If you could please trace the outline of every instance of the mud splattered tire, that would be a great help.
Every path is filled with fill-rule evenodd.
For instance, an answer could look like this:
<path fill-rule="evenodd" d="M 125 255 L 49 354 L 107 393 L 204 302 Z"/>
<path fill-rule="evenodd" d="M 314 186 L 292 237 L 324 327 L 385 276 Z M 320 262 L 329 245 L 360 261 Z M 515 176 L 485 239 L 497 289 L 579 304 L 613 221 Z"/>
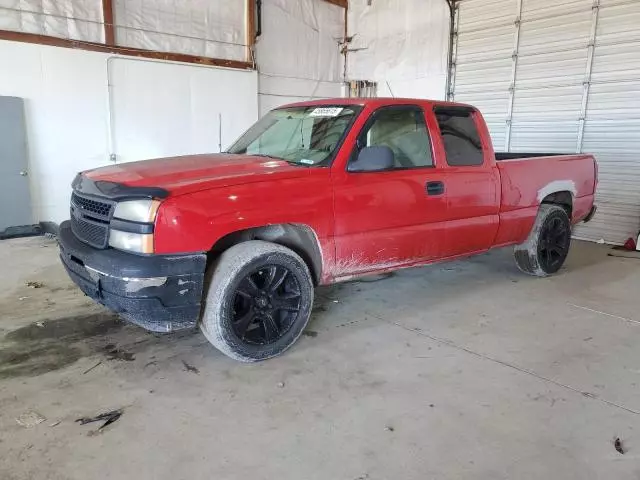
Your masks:
<path fill-rule="evenodd" d="M 307 265 L 295 252 L 283 246 L 263 241 L 247 241 L 234 246 L 223 252 L 217 262 L 210 267 L 208 288 L 205 292 L 205 303 L 200 328 L 212 345 L 231 358 L 245 362 L 261 361 L 281 354 L 299 338 L 308 322 L 313 304 L 314 292 L 312 279 Z"/>
<path fill-rule="evenodd" d="M 532 229 L 526 241 L 515 247 L 514 254 L 516 263 L 520 270 L 528 274 L 541 277 L 545 277 L 555 273 L 561 268 L 565 261 L 569 251 L 571 239 L 571 226 L 569 218 L 565 209 L 559 206 L 550 204 L 542 204 L 540 208 Z"/>

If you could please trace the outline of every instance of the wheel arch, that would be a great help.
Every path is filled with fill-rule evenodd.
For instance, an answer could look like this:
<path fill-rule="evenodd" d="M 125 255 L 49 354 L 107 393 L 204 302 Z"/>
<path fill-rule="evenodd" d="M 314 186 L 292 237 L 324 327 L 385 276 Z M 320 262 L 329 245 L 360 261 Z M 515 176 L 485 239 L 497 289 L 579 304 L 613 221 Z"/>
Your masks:
<path fill-rule="evenodd" d="M 566 191 L 559 191 L 551 193 L 542 199 L 541 204 L 552 204 L 557 205 L 565 209 L 570 220 L 572 218 L 573 206 L 573 196 L 572 192 L 564 190 Z"/>
<path fill-rule="evenodd" d="M 546 185 L 538 191 L 537 199 L 540 204 L 555 204 L 564 208 L 571 219 L 573 210 L 573 201 L 577 194 L 577 190 L 575 182 L 571 180 L 554 180 Z"/>
<path fill-rule="evenodd" d="M 218 239 L 207 254 L 208 264 L 212 262 L 223 252 L 229 248 L 240 243 L 253 240 L 261 240 L 281 245 L 291 249 L 304 260 L 308 267 L 315 285 L 319 285 L 323 269 L 323 260 L 319 240 L 314 230 L 307 225 L 294 223 L 285 223 L 283 224 L 274 224 L 249 228 L 232 232 Z"/>

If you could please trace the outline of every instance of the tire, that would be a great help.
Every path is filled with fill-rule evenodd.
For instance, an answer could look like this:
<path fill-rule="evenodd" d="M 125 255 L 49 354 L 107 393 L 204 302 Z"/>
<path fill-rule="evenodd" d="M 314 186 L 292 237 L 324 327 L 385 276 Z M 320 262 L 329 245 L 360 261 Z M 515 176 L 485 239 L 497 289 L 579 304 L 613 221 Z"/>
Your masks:
<path fill-rule="evenodd" d="M 556 273 L 563 265 L 569 252 L 571 240 L 571 224 L 566 210 L 558 205 L 548 204 L 542 204 L 540 208 L 532 229 L 526 241 L 514 248 L 514 255 L 516 263 L 522 272 L 539 277 L 545 277 Z"/>
<path fill-rule="evenodd" d="M 205 304 L 200 325 L 201 330 L 210 343 L 227 356 L 243 362 L 256 362 L 278 356 L 295 343 L 308 323 L 314 299 L 314 286 L 308 266 L 295 252 L 283 246 L 263 241 L 248 241 L 236 245 L 223 252 L 218 260 L 208 271 L 209 284 L 205 294 Z"/>

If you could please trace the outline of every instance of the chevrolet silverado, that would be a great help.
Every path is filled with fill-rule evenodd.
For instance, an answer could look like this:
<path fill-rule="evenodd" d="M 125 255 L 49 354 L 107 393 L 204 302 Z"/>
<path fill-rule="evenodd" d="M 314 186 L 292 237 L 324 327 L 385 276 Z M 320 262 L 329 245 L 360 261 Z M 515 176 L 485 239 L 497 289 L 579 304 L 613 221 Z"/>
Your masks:
<path fill-rule="evenodd" d="M 120 164 L 79 173 L 72 184 L 71 218 L 60 225 L 61 259 L 72 279 L 87 295 L 134 323 L 152 331 L 167 332 L 199 326 L 208 340 L 226 355 L 242 361 L 258 361 L 278 355 L 292 345 L 302 333 L 311 315 L 315 286 L 482 253 L 495 247 L 515 246 L 515 262 L 523 272 L 542 277 L 559 271 L 570 248 L 572 225 L 592 218 L 598 166 L 591 154 L 495 153 L 481 112 L 468 105 L 424 100 L 378 99 L 336 99 L 298 103 L 273 110 L 257 122 L 223 154 L 193 155 Z"/>

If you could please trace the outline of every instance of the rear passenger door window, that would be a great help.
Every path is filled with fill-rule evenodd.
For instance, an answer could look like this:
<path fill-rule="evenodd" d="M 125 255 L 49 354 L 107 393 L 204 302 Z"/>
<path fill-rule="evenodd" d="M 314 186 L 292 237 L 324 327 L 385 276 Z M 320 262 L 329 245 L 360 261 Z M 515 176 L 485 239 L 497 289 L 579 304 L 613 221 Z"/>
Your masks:
<path fill-rule="evenodd" d="M 449 166 L 479 166 L 483 164 L 484 158 L 481 139 L 477 128 L 472 110 L 466 109 L 457 109 L 437 108 L 435 112 L 441 134 L 446 155 L 446 160 Z"/>
<path fill-rule="evenodd" d="M 383 107 L 375 112 L 361 133 L 358 140 L 358 147 L 353 158 L 357 158 L 357 154 L 363 147 L 378 146 L 387 146 L 393 151 L 395 164 L 394 169 L 407 169 L 433 166 L 433 160 L 430 139 L 426 125 L 424 114 L 421 108 L 412 106 L 395 106 L 393 107 Z"/>

